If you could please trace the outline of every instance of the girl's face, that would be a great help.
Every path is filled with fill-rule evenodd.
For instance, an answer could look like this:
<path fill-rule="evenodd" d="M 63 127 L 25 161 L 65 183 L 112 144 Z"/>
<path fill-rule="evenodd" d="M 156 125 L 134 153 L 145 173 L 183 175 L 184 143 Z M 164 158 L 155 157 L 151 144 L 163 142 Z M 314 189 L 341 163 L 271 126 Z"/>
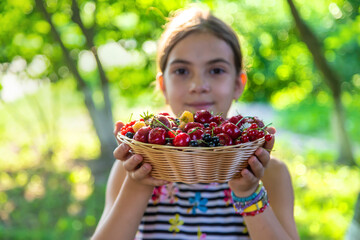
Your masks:
<path fill-rule="evenodd" d="M 235 68 L 233 51 L 229 45 L 224 41 L 209 33 L 192 33 L 177 43 L 171 51 L 168 58 L 165 73 L 157 75 L 159 82 L 167 102 L 170 106 L 175 115 L 179 115 L 186 110 L 191 112 L 195 112 L 199 110 L 208 110 L 217 113 L 222 113 L 226 116 L 233 99 L 238 99 L 243 91 L 246 80 L 243 74 L 237 74 Z"/>

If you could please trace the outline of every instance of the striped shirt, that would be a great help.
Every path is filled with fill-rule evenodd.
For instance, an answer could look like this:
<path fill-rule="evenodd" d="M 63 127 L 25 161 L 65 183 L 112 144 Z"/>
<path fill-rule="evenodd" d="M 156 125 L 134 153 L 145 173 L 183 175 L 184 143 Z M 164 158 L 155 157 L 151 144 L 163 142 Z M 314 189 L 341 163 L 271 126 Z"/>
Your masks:
<path fill-rule="evenodd" d="M 250 239 L 243 218 L 239 215 L 235 213 L 232 205 L 231 192 L 227 183 L 213 184 L 196 184 L 173 183 L 155 188 L 143 217 L 136 236 L 135 240 L 148 239 L 152 239 L 156 240 L 165 239 L 171 240 L 175 239 L 230 240 L 241 240 Z"/>

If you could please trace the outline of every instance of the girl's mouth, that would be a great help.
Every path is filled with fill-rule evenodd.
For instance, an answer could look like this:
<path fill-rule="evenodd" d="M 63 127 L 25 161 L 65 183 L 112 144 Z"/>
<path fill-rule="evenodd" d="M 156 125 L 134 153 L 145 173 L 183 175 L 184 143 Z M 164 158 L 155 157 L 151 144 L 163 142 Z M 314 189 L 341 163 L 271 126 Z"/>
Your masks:
<path fill-rule="evenodd" d="M 188 103 L 184 104 L 191 108 L 198 110 L 207 110 L 211 108 L 214 104 L 214 102 L 195 102 L 191 103 Z"/>

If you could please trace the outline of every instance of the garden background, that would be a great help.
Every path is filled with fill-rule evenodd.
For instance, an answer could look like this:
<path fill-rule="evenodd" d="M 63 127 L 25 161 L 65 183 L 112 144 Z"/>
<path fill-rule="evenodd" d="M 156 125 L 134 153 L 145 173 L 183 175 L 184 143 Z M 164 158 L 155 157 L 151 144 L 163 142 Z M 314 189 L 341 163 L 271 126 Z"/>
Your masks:
<path fill-rule="evenodd" d="M 356 0 L 273 0 L 241 0 L 237 1 L 223 0 L 206 1 L 130 0 L 2 0 L 0 4 L 0 239 L 87 239 L 92 235 L 103 209 L 106 180 L 113 162 L 112 152 L 116 145 L 112 132 L 114 122 L 118 120 L 128 121 L 132 113 L 135 119 L 145 110 L 156 112 L 166 108 L 160 94 L 155 91 L 154 81 L 156 73 L 155 59 L 156 43 L 169 14 L 177 9 L 195 4 L 208 8 L 234 28 L 240 37 L 249 79 L 244 95 L 231 111 L 256 115 L 271 123 L 278 129 L 274 155 L 286 162 L 291 173 L 295 192 L 295 217 L 301 239 L 358 239 L 360 228 L 360 130 L 359 126 L 360 112 L 360 2 Z"/>

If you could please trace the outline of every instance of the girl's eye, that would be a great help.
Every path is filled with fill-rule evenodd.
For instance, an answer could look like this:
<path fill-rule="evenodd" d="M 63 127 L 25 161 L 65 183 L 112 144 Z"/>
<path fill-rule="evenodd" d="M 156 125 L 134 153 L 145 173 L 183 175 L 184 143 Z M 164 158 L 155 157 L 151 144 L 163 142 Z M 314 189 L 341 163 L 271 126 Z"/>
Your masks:
<path fill-rule="evenodd" d="M 188 73 L 188 71 L 187 70 L 183 68 L 178 68 L 180 69 L 177 69 L 173 72 L 178 75 L 183 75 Z"/>
<path fill-rule="evenodd" d="M 221 74 L 225 72 L 223 69 L 219 68 L 215 68 L 210 70 L 210 74 Z"/>

